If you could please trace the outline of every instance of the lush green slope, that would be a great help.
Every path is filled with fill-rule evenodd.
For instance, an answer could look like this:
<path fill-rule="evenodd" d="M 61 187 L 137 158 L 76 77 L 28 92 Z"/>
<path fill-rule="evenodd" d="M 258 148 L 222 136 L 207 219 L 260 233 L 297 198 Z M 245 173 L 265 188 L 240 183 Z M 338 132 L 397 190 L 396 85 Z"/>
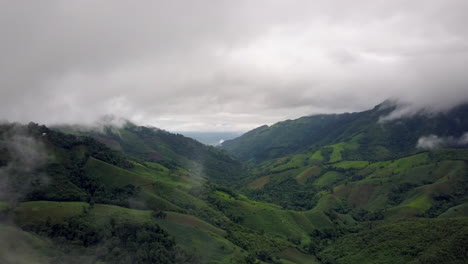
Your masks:
<path fill-rule="evenodd" d="M 224 142 L 222 147 L 241 159 L 257 163 L 263 161 L 285 156 L 290 154 L 302 152 L 314 152 L 314 159 L 336 162 L 342 159 L 349 160 L 370 160 L 374 161 L 388 159 L 398 158 L 416 153 L 415 147 L 419 138 L 432 134 L 442 137 L 459 137 L 468 131 L 468 121 L 465 117 L 468 113 L 468 104 L 457 107 L 446 113 L 430 115 L 418 114 L 411 117 L 385 122 L 379 122 L 380 118 L 385 116 L 395 109 L 395 105 L 387 102 L 365 112 L 325 115 L 318 115 L 280 122 L 269 127 L 263 126 L 248 132 L 238 138 Z"/>
<path fill-rule="evenodd" d="M 26 262 L 33 257 L 44 263 L 328 263 L 424 263 L 441 262 L 439 256 L 450 256 L 451 263 L 461 263 L 466 260 L 466 209 L 468 193 L 468 149 L 447 148 L 424 151 L 415 149 L 413 143 L 399 149 L 403 143 L 394 144 L 391 133 L 380 135 L 368 118 L 373 113 L 374 122 L 384 110 L 375 109 L 367 112 L 335 117 L 344 128 L 336 135 L 330 132 L 320 142 L 304 147 L 289 141 L 274 154 L 268 149 L 249 164 L 250 171 L 245 173 L 243 165 L 223 152 L 178 135 L 129 124 L 123 128 L 107 127 L 101 132 L 82 131 L 65 134 L 34 124 L 23 126 L 8 124 L 0 127 L 0 174 L 8 180 L 0 198 L 0 228 L 20 237 L 21 241 L 3 242 L 1 250 L 12 246 L 24 253 L 24 258 L 0 260 Z M 323 124 L 325 130 L 337 124 L 329 120 Z M 314 127 L 321 127 L 320 120 L 315 120 Z M 404 246 L 396 247 L 398 241 L 404 241 Z M 428 241 L 438 238 L 439 242 L 432 244 Z M 353 134 L 356 127 L 365 129 Z M 295 133 L 307 126 L 298 126 Z"/>
<path fill-rule="evenodd" d="M 198 174 L 176 165 L 170 166 L 163 162 L 156 162 L 133 155 L 129 160 L 118 152 L 112 151 L 97 141 L 87 137 L 62 134 L 34 124 L 27 126 L 12 125 L 4 127 L 1 134 L 5 142 L 15 140 L 10 136 L 20 131 L 22 138 L 27 138 L 27 144 L 34 142 L 38 152 L 47 153 L 46 160 L 31 170 L 21 171 L 22 162 L 14 162 L 18 153 L 7 147 L 3 158 L 14 184 L 8 187 L 11 193 L 20 191 L 23 195 L 7 202 L 0 202 L 0 217 L 14 223 L 30 234 L 38 234 L 39 241 L 50 241 L 27 254 L 34 256 L 47 255 L 46 261 L 58 262 L 79 255 L 76 260 L 92 263 L 155 263 L 254 263 L 259 261 L 278 262 L 294 259 L 315 260 L 293 243 L 289 230 L 293 230 L 294 236 L 306 243 L 309 239 L 306 233 L 314 228 L 311 217 L 301 216 L 302 213 L 282 210 L 276 206 L 262 203 L 256 203 L 226 188 L 212 184 Z M 261 213 L 245 222 L 239 220 L 245 207 L 253 211 L 258 209 Z M 32 179 L 27 189 L 21 189 L 21 179 Z M 44 182 L 40 184 L 32 183 L 38 175 L 44 175 Z M 230 205 L 227 197 L 236 197 L 236 203 Z M 289 221 L 276 228 L 276 222 L 283 221 L 283 217 Z M 51 253 L 43 253 L 53 247 L 57 249 Z M 230 210 L 223 210 L 228 203 Z M 270 226 L 265 231 L 263 225 Z M 142 247 L 136 251 L 135 245 Z M 250 208 L 252 202 L 257 205 Z M 152 247 L 145 247 L 151 242 Z M 142 235 L 134 237 L 133 233 Z M 149 237 L 143 236 L 146 232 Z"/>
<path fill-rule="evenodd" d="M 120 151 L 132 157 L 141 161 L 156 163 L 170 169 L 181 167 L 187 170 L 191 175 L 209 179 L 214 182 L 219 183 L 228 183 L 243 177 L 246 173 L 241 163 L 219 149 L 211 146 L 207 146 L 197 141 L 179 134 L 173 134 L 163 130 L 151 127 L 137 126 L 128 122 L 123 127 L 119 128 L 111 125 L 105 126 L 100 129 L 94 129 L 69 126 L 64 126 L 57 128 L 63 131 L 74 134 L 90 136 L 103 143 L 115 150 Z"/>
<path fill-rule="evenodd" d="M 311 224 L 322 228 L 305 229 L 302 234 L 311 234 L 310 243 L 304 247 L 311 253 L 318 254 L 324 263 L 430 263 L 443 262 L 431 250 L 454 256 L 447 258 L 450 263 L 463 263 L 466 259 L 466 253 L 456 253 L 462 245 L 468 244 L 466 228 L 459 228 L 460 234 L 454 235 L 455 229 L 443 229 L 447 225 L 466 227 L 466 206 L 468 199 L 468 150 L 460 138 L 468 129 L 467 119 L 468 105 L 463 105 L 446 113 L 429 116 L 421 114 L 391 122 L 379 123 L 379 119 L 394 109 L 379 106 L 367 112 L 338 115 L 320 115 L 281 122 L 270 127 L 264 126 L 249 132 L 238 138 L 224 143 L 223 147 L 239 158 L 249 162 L 251 174 L 236 183 L 238 188 L 251 199 L 277 204 L 285 209 L 302 211 L 305 216 L 315 214 Z M 445 137 L 445 144 L 430 151 L 416 148 L 419 137 L 432 134 Z M 423 236 L 416 236 L 404 243 L 415 243 L 416 249 L 395 246 L 405 235 L 420 231 Z M 444 239 L 439 243 L 432 245 L 424 236 Z M 293 238 L 298 233 L 291 229 L 286 231 Z M 368 230 L 377 223 L 382 227 L 375 230 Z M 367 251 L 365 243 L 374 243 Z M 420 222 L 406 220 L 420 217 Z M 391 236 L 392 232 L 398 233 L 400 237 Z M 276 225 L 274 229 L 279 230 L 281 225 Z M 306 222 L 302 227 L 307 227 L 310 222 Z M 398 219 L 403 222 L 391 223 Z M 241 219 L 249 223 L 247 217 Z M 410 255 L 407 250 L 415 250 Z M 369 236 L 375 236 L 375 242 Z M 302 238 L 303 244 L 308 242 Z M 440 221 L 434 218 L 446 219 Z"/>
<path fill-rule="evenodd" d="M 466 263 L 468 259 L 468 218 L 459 218 L 442 220 L 438 219 L 422 219 L 402 221 L 390 223 L 381 223 L 369 230 L 354 234 L 345 235 L 319 253 L 322 263 L 338 264 L 339 263 L 413 263 L 437 264 L 438 263 Z"/>
<path fill-rule="evenodd" d="M 468 186 L 468 152 L 464 149 L 441 149 L 436 151 L 425 152 L 395 160 L 378 162 L 360 161 L 342 161 L 335 163 L 324 163 L 318 164 L 309 160 L 307 156 L 301 154 L 266 162 L 253 171 L 251 178 L 245 179 L 243 190 L 249 197 L 278 204 L 285 208 L 300 210 L 316 209 L 319 207 L 323 210 L 333 210 L 340 213 L 355 214 L 361 214 L 365 212 L 371 215 L 377 214 L 381 217 L 396 218 L 412 216 L 423 216 L 435 217 L 452 207 L 466 202 Z"/>

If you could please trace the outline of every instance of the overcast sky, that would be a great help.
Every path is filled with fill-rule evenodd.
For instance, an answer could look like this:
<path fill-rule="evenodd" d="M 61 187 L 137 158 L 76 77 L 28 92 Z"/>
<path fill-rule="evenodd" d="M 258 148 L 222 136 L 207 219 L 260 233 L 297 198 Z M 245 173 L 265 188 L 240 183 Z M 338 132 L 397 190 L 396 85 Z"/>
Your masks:
<path fill-rule="evenodd" d="M 47 123 L 88 123 L 105 114 L 124 117 L 143 125 L 152 125 L 172 131 L 244 131 L 261 125 L 311 114 L 366 110 L 388 98 L 395 98 L 419 108 L 429 106 L 435 109 L 444 109 L 468 100 L 468 0 L 435 0 L 301 1 L 249 0 L 173 1 L 104 1 L 0 1 L 0 120 Z"/>

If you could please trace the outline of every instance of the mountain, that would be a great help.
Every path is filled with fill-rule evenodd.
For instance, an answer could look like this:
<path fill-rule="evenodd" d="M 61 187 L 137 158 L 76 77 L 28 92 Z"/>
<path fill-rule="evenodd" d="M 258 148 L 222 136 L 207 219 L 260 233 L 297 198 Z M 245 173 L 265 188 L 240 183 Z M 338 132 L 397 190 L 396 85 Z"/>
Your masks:
<path fill-rule="evenodd" d="M 133 137 L 145 137 L 145 151 L 124 140 L 120 141 L 121 150 L 113 150 L 92 137 L 60 132 L 30 122 L 30 125 L 4 124 L 0 126 L 0 176 L 1 181 L 0 212 L 0 263 L 242 263 L 275 262 L 301 259 L 307 263 L 314 263 L 317 259 L 287 239 L 293 234 L 308 239 L 306 234 L 315 228 L 312 217 L 296 212 L 286 212 L 274 205 L 253 201 L 225 187 L 212 183 L 208 179 L 214 169 L 207 172 L 208 177 L 201 177 L 197 170 L 191 171 L 183 167 L 198 161 L 192 154 L 213 155 L 208 157 L 222 164 L 233 161 L 221 152 L 184 137 L 153 129 L 131 127 L 120 131 L 137 144 L 140 140 Z M 271 218 L 274 213 L 276 220 L 289 219 L 293 221 L 287 226 L 264 226 Z M 155 140 L 169 139 L 170 145 L 156 146 Z M 93 132 L 107 142 L 107 133 Z M 159 150 L 157 159 L 145 152 Z M 190 152 L 197 147 L 203 147 L 199 152 Z M 181 155 L 185 151 L 193 160 Z"/>
<path fill-rule="evenodd" d="M 461 105 L 445 113 L 431 114 L 421 112 L 412 116 L 384 122 L 380 120 L 393 111 L 398 106 L 387 101 L 370 110 L 362 112 L 352 113 L 307 116 L 294 120 L 289 120 L 277 123 L 271 126 L 262 126 L 246 133 L 238 138 L 226 141 L 222 144 L 222 148 L 227 150 L 234 155 L 242 160 L 256 163 L 291 154 L 304 152 L 313 152 L 319 150 L 325 154 L 332 150 L 323 147 L 336 145 L 340 150 L 340 155 L 347 160 L 368 160 L 377 161 L 394 159 L 417 153 L 419 151 L 416 147 L 419 139 L 424 136 L 435 135 L 442 138 L 461 138 L 468 130 L 468 104 Z"/>
<path fill-rule="evenodd" d="M 466 137 L 468 129 L 468 105 L 462 105 L 444 113 L 429 115 L 422 113 L 409 117 L 381 123 L 380 119 L 393 111 L 396 106 L 386 102 L 370 110 L 358 113 L 310 116 L 278 123 L 270 127 L 263 126 L 246 133 L 238 138 L 224 143 L 222 147 L 240 159 L 250 163 L 250 175 L 237 182 L 237 187 L 253 199 L 275 203 L 289 209 L 302 210 L 315 209 L 320 206 L 347 214 L 355 214 L 353 218 L 385 218 L 422 215 L 436 216 L 453 206 L 464 204 L 467 198 L 467 180 L 468 141 Z M 363 213 L 367 216 L 357 216 Z"/>
<path fill-rule="evenodd" d="M 175 134 L 153 127 L 137 126 L 126 120 L 123 125 L 117 126 L 106 122 L 99 127 L 60 126 L 54 128 L 66 133 L 91 137 L 104 144 L 114 150 L 119 151 L 141 161 L 161 164 L 170 169 L 176 167 L 181 167 L 200 178 L 205 178 L 217 183 L 224 183 L 237 180 L 245 175 L 244 165 L 237 160 L 233 158 L 221 149 L 205 145 L 197 141 L 179 134 Z"/>
<path fill-rule="evenodd" d="M 429 115 L 422 113 L 403 119 L 381 122 L 381 118 L 395 109 L 394 105 L 385 103 L 366 112 L 305 117 L 255 129 L 225 144 L 221 149 L 205 145 L 187 137 L 151 127 L 137 126 L 129 122 L 104 123 L 94 129 L 70 125 L 50 128 L 33 123 L 27 125 L 0 124 L 0 258 L 0 263 L 321 263 L 466 263 L 468 259 L 468 165 L 467 106 L 459 106 L 446 113 Z"/>
<path fill-rule="evenodd" d="M 301 211 L 323 216 L 336 229 L 322 229 L 313 233 L 311 242 L 306 248 L 324 263 L 436 263 L 433 252 L 425 250 L 430 246 L 426 237 L 440 238 L 443 242 L 433 245 L 431 250 L 450 255 L 443 263 L 461 263 L 468 260 L 468 234 L 466 228 L 468 201 L 468 118 L 468 105 L 461 105 L 445 113 L 431 114 L 421 112 L 409 117 L 382 122 L 382 118 L 395 110 L 396 106 L 387 102 L 370 110 L 358 113 L 319 115 L 284 121 L 270 126 L 262 126 L 223 144 L 222 148 L 249 164 L 250 172 L 249 176 L 237 182 L 237 189 L 252 199 L 280 205 L 283 209 Z M 405 247 L 397 246 L 402 240 L 412 246 Z M 367 229 L 356 229 L 356 224 L 362 228 L 362 223 L 368 223 Z M 449 230 L 444 227 L 451 225 L 462 227 Z M 420 236 L 415 235 L 407 240 L 407 234 L 424 234 Z"/>

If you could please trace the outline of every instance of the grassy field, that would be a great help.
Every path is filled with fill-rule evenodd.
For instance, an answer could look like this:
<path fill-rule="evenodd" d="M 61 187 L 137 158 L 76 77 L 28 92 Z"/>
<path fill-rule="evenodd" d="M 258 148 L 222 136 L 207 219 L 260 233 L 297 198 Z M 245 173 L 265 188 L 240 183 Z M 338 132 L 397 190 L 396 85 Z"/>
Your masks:
<path fill-rule="evenodd" d="M 117 206 L 101 204 L 96 204 L 92 207 L 85 203 L 69 202 L 57 202 L 38 201 L 22 203 L 19 207 L 15 209 L 15 218 L 17 223 L 21 226 L 26 226 L 30 224 L 45 223 L 49 217 L 54 221 L 57 221 L 68 217 L 81 215 L 86 217 L 89 222 L 98 227 L 105 228 L 109 225 L 111 219 L 117 223 L 136 223 L 155 222 L 175 237 L 176 241 L 182 246 L 191 252 L 195 252 L 202 253 L 201 256 L 205 263 L 212 261 L 212 263 L 229 263 L 244 256 L 240 248 L 225 239 L 225 231 L 215 227 L 193 216 L 172 212 L 167 212 L 166 218 L 156 218 L 151 215 L 153 211 L 132 209 Z M 32 234 L 24 233 L 32 239 L 36 238 Z M 89 210 L 85 213 L 82 207 L 87 207 Z M 37 243 L 33 241 L 30 243 Z"/>
<path fill-rule="evenodd" d="M 250 183 L 249 183 L 247 187 L 251 189 L 262 189 L 265 185 L 269 183 L 270 179 L 270 176 L 268 175 L 259 178 Z"/>
<path fill-rule="evenodd" d="M 151 184 L 157 179 L 152 179 L 133 172 L 116 167 L 96 159 L 90 158 L 85 165 L 85 169 L 88 174 L 94 177 L 99 178 L 102 182 L 108 186 L 113 187 L 122 187 L 128 184 L 132 184 L 138 187 L 140 187 L 146 190 L 151 188 Z"/>
<path fill-rule="evenodd" d="M 14 209 L 15 219 L 17 223 L 21 226 L 23 226 L 37 222 L 45 222 L 49 218 L 55 221 L 65 218 L 79 215 L 83 214 L 85 211 L 89 209 L 89 204 L 82 202 L 64 202 L 42 201 L 31 201 L 22 203 Z"/>

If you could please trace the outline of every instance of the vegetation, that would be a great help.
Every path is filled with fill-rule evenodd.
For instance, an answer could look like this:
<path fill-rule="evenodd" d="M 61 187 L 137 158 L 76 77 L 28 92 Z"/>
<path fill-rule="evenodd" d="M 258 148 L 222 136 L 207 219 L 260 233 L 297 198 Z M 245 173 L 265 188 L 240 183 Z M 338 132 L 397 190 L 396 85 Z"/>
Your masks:
<path fill-rule="evenodd" d="M 3 183 L 0 204 L 1 263 L 94 263 L 433 263 L 466 263 L 467 259 L 468 150 L 463 145 L 427 150 L 415 148 L 418 136 L 430 134 L 459 137 L 468 127 L 463 117 L 468 111 L 464 105 L 445 114 L 430 117 L 416 116 L 403 121 L 380 124 L 377 118 L 391 110 L 378 107 L 367 112 L 337 115 L 320 115 L 281 122 L 270 127 L 263 126 L 225 144 L 224 148 L 241 160 L 235 159 L 224 150 L 206 146 L 191 139 L 154 128 L 139 127 L 129 123 L 119 128 L 109 126 L 96 130 L 61 127 L 60 132 L 32 123 L 28 125 L 4 124 L 0 126 L 0 175 Z"/>
<path fill-rule="evenodd" d="M 319 252 L 319 259 L 324 263 L 466 263 L 468 260 L 468 248 L 466 242 L 468 238 L 468 223 L 466 218 L 459 219 L 443 220 L 435 219 L 419 219 L 400 221 L 392 223 L 379 223 L 376 227 L 357 233 L 344 235 L 339 238 L 332 244 Z"/>

